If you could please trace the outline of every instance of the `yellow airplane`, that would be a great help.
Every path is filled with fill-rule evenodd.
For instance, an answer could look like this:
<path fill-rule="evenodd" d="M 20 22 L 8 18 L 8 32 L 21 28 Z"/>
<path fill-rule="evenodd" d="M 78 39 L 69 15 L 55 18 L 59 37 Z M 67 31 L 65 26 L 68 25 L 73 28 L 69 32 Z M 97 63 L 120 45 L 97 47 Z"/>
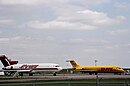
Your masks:
<path fill-rule="evenodd" d="M 120 73 L 118 74 L 124 73 L 124 70 L 121 68 L 117 66 L 81 66 L 76 63 L 76 61 L 72 60 L 68 60 L 65 62 L 70 62 L 74 69 L 83 73 L 89 73 L 91 75 L 93 73 L 97 74 L 98 73 Z"/>

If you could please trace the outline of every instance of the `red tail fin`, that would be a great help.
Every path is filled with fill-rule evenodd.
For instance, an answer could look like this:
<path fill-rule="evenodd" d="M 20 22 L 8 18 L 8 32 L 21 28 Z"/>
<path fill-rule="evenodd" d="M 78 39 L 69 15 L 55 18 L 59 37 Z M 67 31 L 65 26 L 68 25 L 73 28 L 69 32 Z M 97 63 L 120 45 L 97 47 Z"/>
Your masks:
<path fill-rule="evenodd" d="M 19 62 L 17 61 L 12 61 L 8 59 L 5 55 L 1 55 L 0 58 L 1 62 L 3 63 L 4 67 L 11 65 L 17 64 Z"/>

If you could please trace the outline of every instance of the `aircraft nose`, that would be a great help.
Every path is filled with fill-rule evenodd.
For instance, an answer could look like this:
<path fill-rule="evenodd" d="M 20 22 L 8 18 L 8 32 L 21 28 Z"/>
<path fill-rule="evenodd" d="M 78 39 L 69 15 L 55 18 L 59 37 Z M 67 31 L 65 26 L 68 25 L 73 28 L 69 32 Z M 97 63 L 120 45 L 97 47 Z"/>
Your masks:
<path fill-rule="evenodd" d="M 62 69 L 62 67 L 60 67 L 57 69 L 61 71 Z"/>
<path fill-rule="evenodd" d="M 125 72 L 123 69 L 122 72 Z"/>
<path fill-rule="evenodd" d="M 119 70 L 123 73 L 125 72 L 123 69 Z"/>

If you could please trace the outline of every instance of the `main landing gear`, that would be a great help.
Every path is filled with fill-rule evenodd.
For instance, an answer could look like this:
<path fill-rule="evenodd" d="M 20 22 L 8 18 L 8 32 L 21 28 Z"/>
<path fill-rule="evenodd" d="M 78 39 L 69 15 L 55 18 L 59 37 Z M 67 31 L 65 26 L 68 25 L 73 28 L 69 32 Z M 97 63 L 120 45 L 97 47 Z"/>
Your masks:
<path fill-rule="evenodd" d="M 56 76 L 56 72 L 55 73 L 54 71 L 53 76 Z"/>

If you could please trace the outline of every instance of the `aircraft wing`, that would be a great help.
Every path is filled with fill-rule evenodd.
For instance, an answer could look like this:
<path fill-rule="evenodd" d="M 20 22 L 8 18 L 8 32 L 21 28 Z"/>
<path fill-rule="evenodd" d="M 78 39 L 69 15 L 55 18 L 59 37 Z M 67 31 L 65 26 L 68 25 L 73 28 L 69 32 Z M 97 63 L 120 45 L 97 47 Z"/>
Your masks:
<path fill-rule="evenodd" d="M 97 70 L 79 70 L 77 71 L 84 72 L 97 72 Z"/>

